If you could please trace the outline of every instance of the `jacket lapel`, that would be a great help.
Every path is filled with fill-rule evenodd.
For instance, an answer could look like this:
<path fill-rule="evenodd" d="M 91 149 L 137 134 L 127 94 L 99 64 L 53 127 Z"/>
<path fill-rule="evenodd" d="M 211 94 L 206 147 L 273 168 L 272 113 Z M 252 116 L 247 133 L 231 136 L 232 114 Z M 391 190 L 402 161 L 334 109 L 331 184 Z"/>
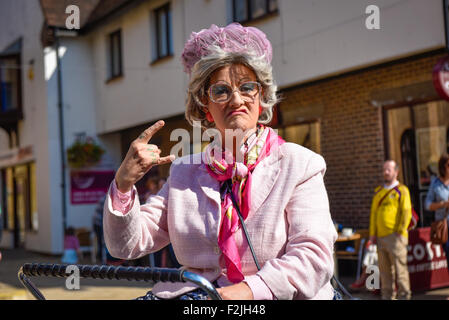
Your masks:
<path fill-rule="evenodd" d="M 218 181 L 211 177 L 206 168 L 204 164 L 202 164 L 199 168 L 198 172 L 197 181 L 199 184 L 200 188 L 208 198 L 209 198 L 214 202 L 215 202 L 217 207 L 220 207 L 220 196 L 219 189 L 220 185 Z"/>
<path fill-rule="evenodd" d="M 279 175 L 280 171 L 280 161 L 283 156 L 279 148 L 273 152 L 266 158 L 259 163 L 254 170 L 252 175 L 251 198 L 251 205 L 250 214 L 255 213 L 265 201 L 272 189 Z"/>
<path fill-rule="evenodd" d="M 220 185 L 218 181 L 211 177 L 206 168 L 204 164 L 199 166 L 197 181 L 199 185 L 198 191 L 203 193 L 208 199 L 211 204 L 208 208 L 210 209 L 205 212 L 205 222 L 209 229 L 213 231 L 211 239 L 213 239 L 215 245 L 218 238 L 219 228 L 221 221 L 221 202 L 219 189 Z M 201 210 L 206 210 L 206 208 L 201 208 Z"/>

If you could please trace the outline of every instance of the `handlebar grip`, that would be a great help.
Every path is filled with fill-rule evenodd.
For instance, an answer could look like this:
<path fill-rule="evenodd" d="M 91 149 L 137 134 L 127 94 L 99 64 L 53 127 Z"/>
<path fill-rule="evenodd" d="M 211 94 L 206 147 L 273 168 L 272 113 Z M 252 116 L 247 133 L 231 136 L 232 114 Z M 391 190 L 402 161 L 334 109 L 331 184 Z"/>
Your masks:
<path fill-rule="evenodd" d="M 125 279 L 129 280 L 163 282 L 192 282 L 205 290 L 212 299 L 221 300 L 222 298 L 211 283 L 205 278 L 196 274 L 185 270 L 165 268 L 134 267 L 130 267 L 103 265 L 73 265 L 78 268 L 80 277 L 86 278 L 115 279 Z M 19 271 L 19 279 L 28 290 L 39 300 L 45 300 L 45 297 L 41 293 L 26 276 L 40 276 L 69 277 L 72 273 L 67 273 L 67 268 L 71 265 L 61 264 L 25 263 Z"/>
<path fill-rule="evenodd" d="M 130 267 L 103 265 L 75 265 L 79 270 L 80 277 L 86 278 L 115 279 L 119 280 L 122 279 L 141 281 L 168 282 L 185 282 L 182 276 L 182 270 L 164 268 L 134 267 Z M 22 272 L 28 276 L 42 276 L 67 277 L 71 275 L 71 273 L 66 273 L 67 267 L 70 265 L 61 264 L 25 263 L 22 267 Z"/>

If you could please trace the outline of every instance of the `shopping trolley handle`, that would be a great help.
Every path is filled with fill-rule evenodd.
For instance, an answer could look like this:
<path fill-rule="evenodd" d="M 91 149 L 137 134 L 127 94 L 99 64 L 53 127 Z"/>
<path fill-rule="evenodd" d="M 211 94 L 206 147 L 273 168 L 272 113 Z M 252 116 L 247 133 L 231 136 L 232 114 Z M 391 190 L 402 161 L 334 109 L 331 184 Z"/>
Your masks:
<path fill-rule="evenodd" d="M 209 297 L 214 300 L 221 300 L 220 296 L 213 285 L 205 278 L 199 275 L 182 269 L 162 268 L 138 267 L 111 266 L 109 265 L 77 265 L 57 264 L 35 263 L 25 263 L 20 269 L 18 273 L 18 277 L 20 281 L 30 292 L 37 300 L 46 300 L 43 295 L 28 277 L 35 276 L 68 277 L 73 273 L 71 272 L 74 265 L 79 271 L 79 276 L 84 278 L 105 279 L 114 279 L 119 280 L 124 279 L 137 281 L 170 282 L 191 282 L 197 285 L 208 293 Z M 73 267 L 69 270 L 66 268 L 70 266 Z"/>

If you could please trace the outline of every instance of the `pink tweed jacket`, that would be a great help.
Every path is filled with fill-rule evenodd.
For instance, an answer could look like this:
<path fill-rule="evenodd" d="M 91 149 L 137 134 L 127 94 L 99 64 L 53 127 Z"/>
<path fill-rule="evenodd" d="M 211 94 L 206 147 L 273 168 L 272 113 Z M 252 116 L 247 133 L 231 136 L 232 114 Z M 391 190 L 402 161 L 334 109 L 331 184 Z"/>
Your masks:
<path fill-rule="evenodd" d="M 245 222 L 258 259 L 262 267 L 258 272 L 242 229 L 238 229 L 235 236 L 241 258 L 243 272 L 248 283 L 262 281 L 276 299 L 332 299 L 333 291 L 330 281 L 334 271 L 333 250 L 337 234 L 331 219 L 327 194 L 323 180 L 326 167 L 324 159 L 319 155 L 297 144 L 284 143 L 258 164 L 252 175 L 251 209 Z M 113 256 L 125 259 L 134 259 L 158 250 L 171 242 L 178 261 L 184 268 L 201 275 L 211 281 L 218 279 L 220 284 L 228 284 L 225 274 L 225 264 L 217 243 L 220 219 L 220 184 L 209 175 L 204 163 L 198 164 L 201 154 L 194 154 L 195 164 L 185 163 L 193 156 L 178 158 L 172 163 L 168 180 L 158 194 L 150 198 L 141 206 L 134 188 L 132 203 L 126 213 L 114 209 L 110 189 L 104 208 L 104 229 L 106 245 Z M 159 282 L 153 288 L 153 293 L 162 298 L 171 298 L 196 288 L 192 283 L 167 283 Z"/>

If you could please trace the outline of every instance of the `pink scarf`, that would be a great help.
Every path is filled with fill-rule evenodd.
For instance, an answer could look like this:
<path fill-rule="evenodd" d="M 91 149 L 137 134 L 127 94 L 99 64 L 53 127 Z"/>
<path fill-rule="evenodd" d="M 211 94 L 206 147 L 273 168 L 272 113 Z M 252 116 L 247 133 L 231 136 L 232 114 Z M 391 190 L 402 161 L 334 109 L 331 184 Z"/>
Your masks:
<path fill-rule="evenodd" d="M 213 143 L 208 145 L 205 151 L 206 162 L 208 171 L 211 176 L 221 182 L 232 179 L 232 191 L 240 209 L 243 218 L 246 219 L 250 210 L 251 198 L 251 174 L 257 164 L 270 154 L 272 148 L 275 144 L 280 145 L 286 141 L 281 138 L 270 128 L 258 124 L 257 132 L 248 138 L 241 150 L 244 155 L 244 163 L 236 162 L 232 155 L 227 151 L 222 152 L 222 159 L 218 160 L 214 158 L 214 152 Z M 227 271 L 227 276 L 230 281 L 234 283 L 241 282 L 244 278 L 241 267 L 240 255 L 233 235 L 239 227 L 240 223 L 237 212 L 233 205 L 230 192 L 222 196 L 221 211 L 221 225 L 218 238 L 218 244 L 223 254 L 225 260 Z M 233 159 L 233 163 L 227 163 L 225 159 Z"/>

